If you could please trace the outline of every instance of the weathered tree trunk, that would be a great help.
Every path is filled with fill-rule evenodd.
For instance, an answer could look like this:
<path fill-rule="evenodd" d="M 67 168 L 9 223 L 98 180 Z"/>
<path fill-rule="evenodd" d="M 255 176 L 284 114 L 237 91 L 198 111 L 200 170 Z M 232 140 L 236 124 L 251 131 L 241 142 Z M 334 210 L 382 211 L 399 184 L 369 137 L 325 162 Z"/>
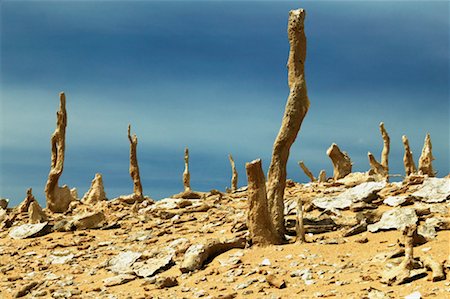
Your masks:
<path fill-rule="evenodd" d="M 268 202 L 266 194 L 266 189 L 264 173 L 263 173 L 260 159 L 258 159 L 246 164 L 246 169 L 248 180 L 248 211 L 247 226 L 249 230 L 251 239 L 254 244 L 258 244 L 263 246 L 271 244 L 281 244 L 281 239 L 279 235 L 276 231 L 272 221 L 271 222 L 268 206 Z"/>
<path fill-rule="evenodd" d="M 190 185 L 190 181 L 189 162 L 189 151 L 187 147 L 185 148 L 184 157 L 185 165 L 185 169 L 183 173 L 183 181 L 184 191 L 190 191 L 191 189 Z"/>
<path fill-rule="evenodd" d="M 57 126 L 51 138 L 51 146 L 52 150 L 51 161 L 51 167 L 45 189 L 47 206 L 50 211 L 60 213 L 64 212 L 68 209 L 69 205 L 73 198 L 68 187 L 64 185 L 62 188 L 58 186 L 58 181 L 63 171 L 65 154 L 65 136 L 67 123 L 66 102 L 65 94 L 62 92 L 60 95 L 60 108 L 57 114 Z"/>
<path fill-rule="evenodd" d="M 379 175 L 383 177 L 387 177 L 388 176 L 388 172 L 387 174 L 385 167 L 376 160 L 372 153 L 368 152 L 368 158 L 371 169 L 373 172 L 374 173 Z"/>
<path fill-rule="evenodd" d="M 306 13 L 303 9 L 289 11 L 288 35 L 290 46 L 290 50 L 288 62 L 288 84 L 290 89 L 290 93 L 287 101 L 285 111 L 280 130 L 274 143 L 271 163 L 268 172 L 268 187 L 267 194 L 270 212 L 275 228 L 280 236 L 284 237 L 285 232 L 284 215 L 284 194 L 286 182 L 286 165 L 288 160 L 290 148 L 294 142 L 299 131 L 303 120 L 307 112 L 309 107 L 304 70 L 304 66 L 306 55 L 306 39 L 304 31 L 304 21 Z"/>
<path fill-rule="evenodd" d="M 305 234 L 305 230 L 303 220 L 303 203 L 301 199 L 298 199 L 297 204 L 297 223 L 296 227 L 297 237 L 297 242 L 300 242 L 305 243 L 306 241 Z"/>
<path fill-rule="evenodd" d="M 384 168 L 387 174 L 389 173 L 389 158 L 388 158 L 390 150 L 390 138 L 384 126 L 384 124 L 382 121 L 379 126 L 383 141 L 383 149 L 381 155 L 381 164 Z"/>
<path fill-rule="evenodd" d="M 231 154 L 229 154 L 229 159 L 232 171 L 231 186 L 231 191 L 234 192 L 238 189 L 238 174 L 236 169 L 234 160 Z"/>
<path fill-rule="evenodd" d="M 428 175 L 430 177 L 434 177 L 436 174 L 432 166 L 432 162 L 434 158 L 432 154 L 432 147 L 430 135 L 428 132 L 425 139 L 424 144 L 421 155 L 419 159 L 418 167 L 419 173 L 420 174 L 424 175 Z"/>
<path fill-rule="evenodd" d="M 410 176 L 412 174 L 416 173 L 416 167 L 413 158 L 412 152 L 410 149 L 408 138 L 404 135 L 402 136 L 402 140 L 404 147 L 405 151 L 403 159 L 405 171 L 406 176 Z"/>
<path fill-rule="evenodd" d="M 346 152 L 342 152 L 337 145 L 338 144 L 333 143 L 327 151 L 327 154 L 332 161 L 333 167 L 333 176 L 334 180 L 337 180 L 343 178 L 352 172 L 352 163 L 350 158 Z"/>
<path fill-rule="evenodd" d="M 308 176 L 312 183 L 313 182 L 317 181 L 317 180 L 311 172 L 306 166 L 303 161 L 299 161 L 298 163 L 299 165 L 307 176 Z"/>
<path fill-rule="evenodd" d="M 319 178 L 318 181 L 322 183 L 326 182 L 327 180 L 327 178 L 325 170 L 321 170 L 319 174 Z"/>
<path fill-rule="evenodd" d="M 131 136 L 131 125 L 128 125 L 128 138 L 130 142 L 130 165 L 129 169 L 130 175 L 133 181 L 134 186 L 133 191 L 135 196 L 139 198 L 143 198 L 143 191 L 141 182 L 140 177 L 139 168 L 137 158 L 137 149 L 138 139 L 136 135 Z"/>

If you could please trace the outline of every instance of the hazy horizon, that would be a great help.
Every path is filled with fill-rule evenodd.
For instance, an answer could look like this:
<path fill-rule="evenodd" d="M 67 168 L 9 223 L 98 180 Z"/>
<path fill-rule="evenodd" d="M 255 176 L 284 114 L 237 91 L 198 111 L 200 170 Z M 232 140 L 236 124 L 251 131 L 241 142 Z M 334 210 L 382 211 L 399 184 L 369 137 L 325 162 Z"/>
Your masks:
<path fill-rule="evenodd" d="M 93 1 L 2 1 L 1 7 L 0 197 L 11 199 L 11 207 L 23 200 L 29 186 L 41 204 L 45 205 L 44 187 L 50 167 L 50 138 L 55 128 L 60 91 L 66 92 L 68 118 L 65 165 L 59 184 L 77 188 L 80 197 L 87 191 L 96 172 L 102 173 L 108 199 L 132 192 L 132 182 L 128 172 L 129 145 L 126 126 L 130 123 L 139 140 L 138 157 L 144 194 L 159 199 L 182 191 L 183 151 L 186 146 L 190 149 L 191 187 L 197 191 L 223 190 L 230 185 L 231 173 L 227 154 L 233 154 L 239 174 L 239 186 L 246 185 L 245 163 L 261 157 L 265 171 L 269 166 L 273 143 L 280 126 L 288 93 L 286 64 L 289 48 L 286 31 L 288 12 L 301 6 L 307 12 L 305 29 L 307 40 L 306 79 L 311 106 L 290 154 L 287 177 L 300 182 L 309 181 L 297 164 L 302 159 L 316 176 L 322 168 L 332 176 L 332 164 L 324 152 L 334 142 L 352 158 L 354 171 L 368 171 L 367 151 L 372 152 L 379 161 L 382 145 L 378 125 L 382 120 L 391 138 L 390 173 L 404 174 L 401 135 L 408 135 L 415 161 L 419 158 L 425 136 L 429 131 L 433 143 L 434 165 L 439 177 L 449 174 L 449 2 L 405 1 L 332 1 L 328 2 L 216 1 Z"/>

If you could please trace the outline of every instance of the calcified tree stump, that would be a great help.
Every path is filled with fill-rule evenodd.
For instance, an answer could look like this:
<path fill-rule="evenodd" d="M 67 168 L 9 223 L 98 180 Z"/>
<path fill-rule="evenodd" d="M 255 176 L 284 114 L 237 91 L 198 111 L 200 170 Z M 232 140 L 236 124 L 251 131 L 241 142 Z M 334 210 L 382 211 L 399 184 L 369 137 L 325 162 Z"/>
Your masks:
<path fill-rule="evenodd" d="M 388 164 L 389 158 L 388 158 L 390 150 L 390 138 L 384 126 L 384 122 L 381 122 L 379 126 L 383 141 L 383 149 L 381 155 L 381 163 L 379 163 L 373 155 L 369 152 L 368 155 L 369 162 L 371 169 L 372 172 L 379 175 L 383 177 L 388 177 L 389 175 L 389 166 Z"/>
<path fill-rule="evenodd" d="M 311 181 L 312 182 L 316 182 L 317 180 L 312 173 L 306 166 L 303 161 L 299 161 L 298 163 L 301 168 Z"/>
<path fill-rule="evenodd" d="M 297 204 L 297 218 L 296 227 L 297 237 L 296 241 L 298 242 L 305 243 L 306 241 L 305 234 L 305 230 L 303 220 L 303 203 L 301 199 L 298 199 Z"/>
<path fill-rule="evenodd" d="M 28 209 L 29 222 L 30 224 L 34 224 L 41 223 L 47 221 L 47 217 L 40 206 L 37 201 L 36 202 L 35 200 L 31 202 Z"/>
<path fill-rule="evenodd" d="M 129 172 L 134 184 L 133 190 L 133 194 L 137 197 L 139 198 L 143 198 L 143 191 L 141 182 L 140 177 L 139 168 L 137 158 L 137 149 L 138 139 L 136 135 L 135 134 L 131 135 L 131 125 L 128 125 L 128 138 L 130 142 L 130 163 Z"/>
<path fill-rule="evenodd" d="M 28 211 L 30 204 L 36 200 L 32 193 L 32 188 L 27 189 L 27 193 L 26 197 L 18 207 L 17 210 L 20 213 L 24 213 Z"/>
<path fill-rule="evenodd" d="M 229 159 L 232 171 L 231 186 L 231 192 L 235 192 L 238 188 L 238 174 L 236 169 L 235 162 L 231 154 L 229 154 Z"/>
<path fill-rule="evenodd" d="M 45 190 L 47 206 L 50 211 L 60 213 L 64 212 L 68 209 L 69 205 L 73 198 L 68 187 L 67 186 L 59 187 L 58 185 L 58 181 L 63 171 L 65 152 L 65 136 L 67 123 L 66 102 L 65 94 L 60 92 L 60 108 L 57 114 L 57 126 L 51 138 L 51 147 L 52 151 L 51 160 L 51 168 L 46 185 Z"/>
<path fill-rule="evenodd" d="M 248 180 L 248 213 L 247 224 L 252 242 L 263 246 L 271 244 L 281 244 L 281 239 L 274 226 L 270 218 L 266 193 L 265 179 L 260 159 L 258 159 L 246 164 L 246 169 Z"/>
<path fill-rule="evenodd" d="M 387 177 L 388 175 L 387 171 L 386 170 L 383 166 L 383 165 L 378 162 L 375 158 L 372 153 L 368 152 L 368 158 L 371 170 L 371 172 L 372 172 L 383 177 Z"/>
<path fill-rule="evenodd" d="M 426 175 L 433 177 L 436 175 L 435 171 L 434 171 L 432 166 L 432 162 L 434 158 L 432 154 L 432 147 L 430 135 L 431 134 L 427 133 L 424 143 L 424 144 L 420 158 L 419 157 L 418 168 L 419 174 Z"/>
<path fill-rule="evenodd" d="M 410 148 L 408 138 L 404 135 L 402 136 L 402 140 L 404 147 L 405 151 L 403 159 L 405 171 L 406 176 L 409 176 L 415 173 L 416 173 L 416 167 L 413 158 L 412 152 Z"/>
<path fill-rule="evenodd" d="M 183 174 L 183 181 L 184 191 L 191 191 L 190 182 L 189 162 L 189 151 L 187 147 L 186 147 L 184 152 L 184 156 L 185 168 Z"/>
<path fill-rule="evenodd" d="M 338 144 L 333 143 L 327 151 L 327 154 L 331 160 L 333 165 L 333 176 L 334 180 L 337 180 L 343 178 L 352 172 L 352 163 L 350 158 L 346 152 L 342 152 L 337 145 Z"/>
<path fill-rule="evenodd" d="M 290 45 L 290 50 L 288 62 L 288 84 L 290 89 L 290 93 L 286 104 L 285 111 L 280 130 L 273 145 L 273 150 L 271 162 L 268 173 L 267 192 L 270 214 L 276 230 L 280 236 L 284 237 L 285 233 L 284 214 L 284 194 L 286 182 L 286 165 L 288 160 L 290 148 L 294 142 L 300 129 L 303 120 L 308 110 L 310 103 L 307 94 L 306 84 L 304 70 L 304 65 L 306 57 L 306 38 L 304 30 L 305 10 L 299 9 L 290 11 L 288 25 L 288 37 Z"/>
<path fill-rule="evenodd" d="M 327 178 L 325 170 L 321 170 L 319 174 L 319 179 L 317 180 L 321 183 L 323 183 L 327 181 Z"/>

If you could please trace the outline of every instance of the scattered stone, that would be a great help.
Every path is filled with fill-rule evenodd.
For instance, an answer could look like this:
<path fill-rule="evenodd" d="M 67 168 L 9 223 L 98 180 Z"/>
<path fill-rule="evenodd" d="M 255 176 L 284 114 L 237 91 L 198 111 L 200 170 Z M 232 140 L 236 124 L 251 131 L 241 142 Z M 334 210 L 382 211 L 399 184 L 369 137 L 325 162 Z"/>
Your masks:
<path fill-rule="evenodd" d="M 160 252 L 155 256 L 146 260 L 145 262 L 137 262 L 133 264 L 133 269 L 136 275 L 140 277 L 150 277 L 154 275 L 164 269 L 168 269 L 172 264 L 175 253 L 172 249 L 168 251 L 164 251 Z"/>
<path fill-rule="evenodd" d="M 405 299 L 421 299 L 422 297 L 421 298 L 421 293 L 419 291 L 415 291 L 417 292 L 414 292 L 406 296 L 405 295 Z"/>
<path fill-rule="evenodd" d="M 411 203 L 412 201 L 412 197 L 405 195 L 402 195 L 398 196 L 390 196 L 385 199 L 384 199 L 383 203 L 390 206 L 394 207 L 406 205 Z"/>
<path fill-rule="evenodd" d="M 106 287 L 121 285 L 133 280 L 137 277 L 136 276 L 129 274 L 120 274 L 118 275 L 104 279 L 103 282 Z"/>
<path fill-rule="evenodd" d="M 21 287 L 13 296 L 14 298 L 18 298 L 22 297 L 26 295 L 34 288 L 38 285 L 38 282 L 30 282 L 32 283 L 28 283 Z"/>
<path fill-rule="evenodd" d="M 391 297 L 387 295 L 387 294 L 382 291 L 375 289 L 371 288 L 369 292 L 368 293 L 368 299 L 388 299 Z"/>
<path fill-rule="evenodd" d="M 160 289 L 173 287 L 178 285 L 178 282 L 176 277 L 172 277 L 168 276 L 170 277 L 161 277 L 156 280 L 156 287 Z"/>
<path fill-rule="evenodd" d="M 73 223 L 76 229 L 80 230 L 87 229 L 91 229 L 100 228 L 101 226 L 105 221 L 105 216 L 103 212 L 95 212 L 91 213 L 87 213 L 83 215 L 76 217 Z"/>
<path fill-rule="evenodd" d="M 368 225 L 365 219 L 363 219 L 358 225 L 354 226 L 348 230 L 343 233 L 343 237 L 347 237 L 362 233 L 363 232 L 367 231 L 367 227 Z"/>
<path fill-rule="evenodd" d="M 269 259 L 268 258 L 264 258 L 260 264 L 260 266 L 271 266 L 271 263 Z"/>
<path fill-rule="evenodd" d="M 52 264 L 66 264 L 74 258 L 74 254 L 73 254 L 66 250 L 67 251 L 55 251 L 48 257 L 48 261 Z"/>
<path fill-rule="evenodd" d="M 126 252 L 119 253 L 118 255 L 112 258 L 109 262 L 109 269 L 113 272 L 118 274 L 122 274 L 133 273 L 132 266 L 137 260 L 141 257 L 142 253 L 130 251 L 126 251 Z"/>
<path fill-rule="evenodd" d="M 273 276 L 275 275 L 270 274 L 266 276 L 266 279 L 269 284 L 270 285 L 275 287 L 279 289 L 285 288 L 286 286 L 286 284 L 284 280 L 280 278 Z"/>
<path fill-rule="evenodd" d="M 394 229 L 401 230 L 408 226 L 412 225 L 416 225 L 418 218 L 414 209 L 412 208 L 394 208 L 394 209 L 384 212 L 379 222 L 368 226 L 368 230 L 373 233 L 382 230 L 387 230 Z"/>
<path fill-rule="evenodd" d="M 30 224 L 25 224 L 18 226 L 12 228 L 9 233 L 9 236 L 14 239 L 22 239 L 40 236 L 43 235 L 48 232 L 48 225 L 47 227 L 48 222 L 42 222 L 44 223 Z"/>
<path fill-rule="evenodd" d="M 9 199 L 4 198 L 0 198 L 0 209 L 2 209 L 6 210 L 8 206 L 9 200 Z"/>

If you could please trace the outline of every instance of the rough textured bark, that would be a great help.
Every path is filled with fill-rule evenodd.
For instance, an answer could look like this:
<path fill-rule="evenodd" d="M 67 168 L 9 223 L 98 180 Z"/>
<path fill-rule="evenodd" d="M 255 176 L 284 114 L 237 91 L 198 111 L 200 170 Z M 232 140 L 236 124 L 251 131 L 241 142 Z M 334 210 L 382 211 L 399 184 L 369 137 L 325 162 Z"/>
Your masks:
<path fill-rule="evenodd" d="M 231 191 L 234 192 L 238 189 L 238 174 L 236 169 L 234 160 L 231 154 L 229 154 L 229 159 L 232 171 L 231 186 Z"/>
<path fill-rule="evenodd" d="M 189 151 L 187 147 L 186 146 L 184 153 L 185 169 L 183 173 L 183 181 L 184 191 L 190 191 L 191 189 L 190 185 L 190 181 L 189 162 Z"/>
<path fill-rule="evenodd" d="M 404 147 L 405 151 L 403 159 L 405 171 L 406 176 L 410 176 L 412 174 L 416 173 L 416 167 L 413 158 L 412 152 L 410 149 L 408 138 L 404 135 L 402 136 L 402 140 Z"/>
<path fill-rule="evenodd" d="M 378 162 L 375 158 L 372 153 L 368 152 L 368 158 L 371 169 L 372 172 L 379 175 L 383 177 L 387 177 L 388 175 L 388 174 L 384 166 Z"/>
<path fill-rule="evenodd" d="M 305 230 L 303 220 L 303 203 L 301 199 L 298 199 L 297 206 L 297 219 L 296 226 L 297 238 L 297 242 L 300 242 L 305 243 L 306 241 L 305 234 Z"/>
<path fill-rule="evenodd" d="M 384 126 L 384 124 L 382 121 L 379 126 L 383 141 L 383 149 L 381 155 L 381 164 L 384 168 L 387 174 L 389 173 L 389 160 L 388 158 L 390 150 L 390 138 Z"/>
<path fill-rule="evenodd" d="M 136 197 L 143 198 L 143 191 L 141 182 L 140 177 L 139 168 L 137 158 L 137 149 L 138 139 L 136 135 L 134 133 L 131 137 L 131 125 L 128 125 L 128 138 L 130 142 L 130 164 L 129 171 L 134 185 L 133 192 Z"/>
<path fill-rule="evenodd" d="M 303 120 L 309 108 L 309 100 L 307 94 L 306 84 L 304 72 L 304 66 L 306 55 L 306 37 L 304 31 L 305 10 L 300 9 L 290 11 L 288 25 L 288 35 L 290 46 L 290 50 L 288 62 L 288 84 L 290 89 L 290 93 L 287 101 L 285 111 L 280 130 L 274 143 L 271 163 L 268 172 L 268 186 L 267 195 L 269 202 L 270 213 L 276 229 L 279 235 L 284 237 L 285 232 L 284 215 L 284 194 L 286 182 L 286 166 L 289 155 L 290 148 L 294 142 L 300 129 Z"/>
<path fill-rule="evenodd" d="M 83 202 L 87 204 L 94 204 L 100 201 L 108 200 L 107 199 L 106 194 L 104 190 L 104 187 L 102 178 L 101 174 L 97 173 L 96 173 L 94 178 L 92 181 L 90 189 L 86 192 L 82 199 Z"/>
<path fill-rule="evenodd" d="M 327 181 L 327 178 L 325 170 L 321 170 L 319 174 L 319 178 L 318 181 L 322 183 Z"/>
<path fill-rule="evenodd" d="M 352 169 L 352 163 L 350 158 L 346 152 L 342 152 L 339 148 L 337 144 L 333 143 L 327 151 L 327 154 L 331 160 L 333 165 L 333 176 L 334 180 L 337 180 L 343 178 L 347 175 L 351 173 Z"/>
<path fill-rule="evenodd" d="M 246 164 L 246 169 L 248 180 L 248 211 L 247 224 L 252 242 L 263 246 L 271 244 L 281 244 L 281 239 L 275 228 L 273 223 L 270 218 L 268 202 L 266 194 L 266 190 L 265 179 L 260 159 L 258 159 Z"/>
<path fill-rule="evenodd" d="M 313 182 L 317 181 L 317 180 L 311 172 L 306 166 L 303 161 L 299 161 L 298 163 L 299 165 L 307 176 L 308 176 L 312 183 Z"/>
<path fill-rule="evenodd" d="M 426 175 L 433 177 L 436 175 L 435 171 L 434 171 L 432 166 L 432 162 L 434 158 L 432 154 L 432 147 L 430 135 L 428 132 L 425 139 L 424 144 L 421 155 L 419 159 L 418 168 L 419 174 Z"/>
<path fill-rule="evenodd" d="M 60 108 L 57 114 L 57 123 L 56 128 L 51 138 L 51 146 L 52 150 L 51 161 L 51 167 L 45 189 L 47 206 L 50 211 L 60 213 L 65 212 L 68 208 L 70 203 L 73 199 L 70 190 L 67 186 L 59 187 L 58 185 L 58 181 L 63 171 L 65 154 L 65 136 L 67 123 L 66 102 L 65 94 L 60 92 Z"/>

